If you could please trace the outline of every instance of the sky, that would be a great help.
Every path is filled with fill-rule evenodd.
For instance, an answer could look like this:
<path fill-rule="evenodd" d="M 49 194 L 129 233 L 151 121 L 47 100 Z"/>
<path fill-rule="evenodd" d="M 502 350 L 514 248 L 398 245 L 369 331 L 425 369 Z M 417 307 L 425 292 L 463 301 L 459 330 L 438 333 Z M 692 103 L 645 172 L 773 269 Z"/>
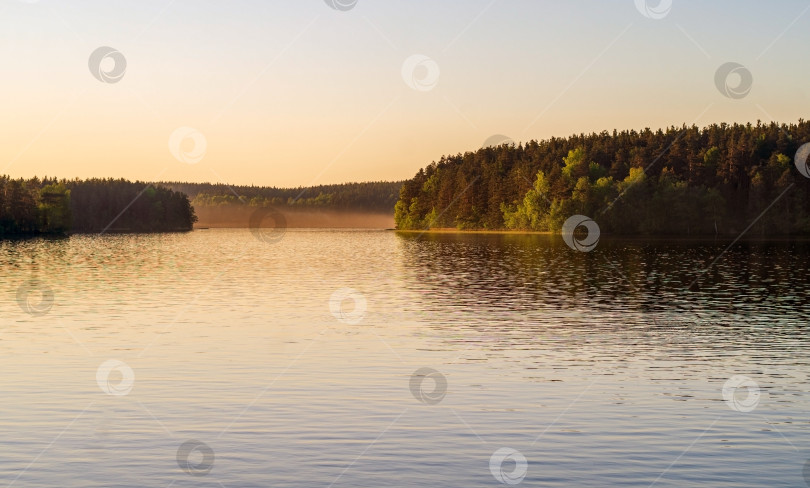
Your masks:
<path fill-rule="evenodd" d="M 205 181 L 268 186 L 305 186 L 331 183 L 406 179 L 441 156 L 475 150 L 493 135 L 501 134 L 517 141 L 617 129 L 637 129 L 725 122 L 794 122 L 810 114 L 810 69 L 804 55 L 810 42 L 810 1 L 759 1 L 598 0 L 228 0 L 0 0 L 0 173 L 18 177 L 119 177 L 149 181 Z"/>

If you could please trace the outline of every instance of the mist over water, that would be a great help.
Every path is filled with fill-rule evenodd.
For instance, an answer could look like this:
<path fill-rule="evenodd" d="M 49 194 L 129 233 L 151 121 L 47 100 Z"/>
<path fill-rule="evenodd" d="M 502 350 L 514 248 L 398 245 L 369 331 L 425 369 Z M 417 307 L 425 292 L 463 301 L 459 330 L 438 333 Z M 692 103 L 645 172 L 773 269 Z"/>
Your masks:
<path fill-rule="evenodd" d="M 395 224 L 392 214 L 352 211 L 317 210 L 293 209 L 281 207 L 277 210 L 283 215 L 285 220 L 284 225 L 289 228 L 351 228 L 384 229 L 393 228 Z M 256 208 L 236 205 L 224 205 L 222 206 L 203 206 L 195 207 L 195 212 L 199 219 L 194 227 L 227 228 L 244 228 L 248 227 Z M 262 227 L 276 227 L 280 224 L 271 219 L 261 223 Z"/>

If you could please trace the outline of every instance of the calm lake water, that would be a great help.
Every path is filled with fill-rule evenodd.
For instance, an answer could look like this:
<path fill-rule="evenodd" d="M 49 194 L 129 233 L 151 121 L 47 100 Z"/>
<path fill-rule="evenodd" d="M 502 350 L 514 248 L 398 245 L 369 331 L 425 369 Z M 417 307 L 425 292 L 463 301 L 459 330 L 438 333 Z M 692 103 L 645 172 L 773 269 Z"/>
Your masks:
<path fill-rule="evenodd" d="M 38 239 L 0 243 L 3 320 L 0 330 L 0 486 L 33 487 L 309 487 L 447 486 L 642 487 L 802 487 L 810 448 L 809 244 L 793 242 L 737 244 L 700 275 L 730 241 L 603 240 L 592 253 L 572 251 L 559 237 L 504 235 L 419 235 L 379 231 L 290 230 L 280 239 L 234 229 L 163 235 L 74 236 L 63 240 Z"/>

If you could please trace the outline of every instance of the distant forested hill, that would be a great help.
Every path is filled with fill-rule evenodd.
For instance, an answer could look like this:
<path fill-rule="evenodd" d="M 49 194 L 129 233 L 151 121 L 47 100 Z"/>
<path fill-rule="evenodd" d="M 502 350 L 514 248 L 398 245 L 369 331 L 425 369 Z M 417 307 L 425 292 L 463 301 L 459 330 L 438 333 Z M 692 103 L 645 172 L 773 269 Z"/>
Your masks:
<path fill-rule="evenodd" d="M 250 186 L 234 186 L 223 184 L 168 182 L 158 183 L 162 186 L 184 193 L 189 196 L 195 208 L 206 206 L 245 205 L 257 207 L 265 206 L 336 210 L 365 211 L 379 213 L 392 213 L 402 184 L 398 182 L 375 182 L 323 185 L 305 188 L 285 188 Z"/>
<path fill-rule="evenodd" d="M 191 230 L 196 218 L 187 196 L 163 187 L 140 182 L 132 182 L 121 179 L 59 180 L 52 178 L 12 179 L 6 176 L 0 176 L 0 236 L 22 234 L 58 234 L 70 232 L 94 232 L 111 231 L 146 232 L 181 231 Z"/>
<path fill-rule="evenodd" d="M 810 123 L 801 120 L 796 124 L 712 125 L 702 129 L 695 126 L 671 127 L 665 130 L 615 131 L 483 148 L 477 151 L 442 157 L 404 183 L 394 215 L 398 228 L 520 229 L 557 232 L 567 218 L 578 213 L 593 218 L 604 232 L 624 234 L 670 234 L 687 235 L 741 232 L 757 219 L 750 232 L 761 234 L 810 234 L 810 181 L 795 169 L 792 158 L 803 143 L 810 142 Z"/>

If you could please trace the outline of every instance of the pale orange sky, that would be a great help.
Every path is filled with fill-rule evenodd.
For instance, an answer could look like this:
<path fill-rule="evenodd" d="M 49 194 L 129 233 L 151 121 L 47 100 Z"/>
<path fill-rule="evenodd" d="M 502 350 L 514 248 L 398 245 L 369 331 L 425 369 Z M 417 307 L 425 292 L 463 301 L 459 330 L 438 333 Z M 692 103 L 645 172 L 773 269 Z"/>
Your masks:
<path fill-rule="evenodd" d="M 660 20 L 646 17 L 633 0 L 552 2 L 507 0 L 385 1 L 359 0 L 349 11 L 335 11 L 323 0 L 292 2 L 155 0 L 137 2 L 5 0 L 0 6 L 0 64 L 4 86 L 0 119 L 0 172 L 14 176 L 117 177 L 146 180 L 219 181 L 240 184 L 292 186 L 353 181 L 405 179 L 442 155 L 477 149 L 492 134 L 504 134 L 518 141 L 592 131 L 720 122 L 793 121 L 808 115 L 810 87 L 801 52 L 808 43 L 810 17 L 801 1 L 784 1 L 775 6 L 757 2 L 721 1 L 706 5 L 676 1 Z M 714 85 L 715 70 L 726 61 L 742 63 L 754 79 L 750 93 L 742 99 L 727 99 Z M 90 74 L 88 58 L 100 46 L 112 46 L 126 58 L 126 71 L 118 83 L 103 83 Z M 207 143 L 199 163 L 188 164 L 175 158 L 169 148 L 169 138 L 178 127 L 193 127 Z M 410 78 L 403 76 L 403 66 L 413 54 L 421 57 Z M 99 69 L 109 71 L 115 65 L 109 58 Z M 193 153 L 190 139 L 181 147 Z"/>

